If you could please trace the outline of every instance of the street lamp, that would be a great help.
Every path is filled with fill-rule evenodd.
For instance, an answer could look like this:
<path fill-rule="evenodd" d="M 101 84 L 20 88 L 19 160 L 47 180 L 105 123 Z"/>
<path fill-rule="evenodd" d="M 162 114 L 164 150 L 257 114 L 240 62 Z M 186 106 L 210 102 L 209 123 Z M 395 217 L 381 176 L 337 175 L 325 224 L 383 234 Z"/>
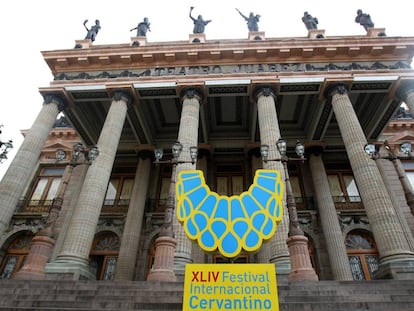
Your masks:
<path fill-rule="evenodd" d="M 2 163 L 7 160 L 7 155 L 9 151 L 9 149 L 12 149 L 13 147 L 13 142 L 14 141 L 10 140 L 6 142 L 4 142 L 0 141 L 0 163 Z M 0 125 L 0 134 L 2 133 L 1 129 L 3 126 L 4 125 Z"/>
<path fill-rule="evenodd" d="M 173 167 L 172 172 L 167 201 L 164 217 L 164 222 L 159 236 L 168 236 L 174 238 L 173 225 L 173 219 L 172 219 L 174 207 L 175 193 L 175 179 L 176 165 L 183 163 L 190 163 L 194 164 L 197 158 L 198 152 L 198 148 L 194 146 L 190 147 L 189 150 L 191 161 L 179 161 L 180 154 L 183 150 L 183 145 L 179 142 L 175 142 L 172 146 L 172 159 L 163 161 L 161 160 L 164 153 L 162 149 L 155 149 L 154 152 L 155 160 L 155 164 L 163 163 L 166 164 L 172 164 Z"/>
<path fill-rule="evenodd" d="M 264 162 L 273 161 L 281 162 L 283 166 L 285 176 L 286 202 L 289 218 L 289 229 L 287 243 L 291 260 L 291 272 L 289 276 L 290 281 L 319 280 L 311 264 L 308 246 L 308 240 L 305 236 L 303 231 L 300 227 L 298 217 L 296 205 L 289 177 L 288 168 L 288 161 L 299 161 L 303 163 L 305 148 L 303 144 L 301 144 L 299 140 L 296 142 L 295 149 L 298 158 L 289 158 L 287 155 L 287 142 L 281 138 L 276 143 L 276 147 L 280 154 L 281 158 L 272 159 L 268 159 L 269 151 L 270 147 L 267 145 L 261 145 L 260 151 Z"/>
<path fill-rule="evenodd" d="M 77 143 L 73 146 L 71 159 L 67 165 L 60 184 L 56 197 L 53 199 L 46 222 L 45 226 L 40 230 L 36 234 L 33 238 L 30 249 L 23 266 L 15 275 L 14 278 L 19 279 L 40 279 L 44 278 L 45 271 L 44 273 L 45 266 L 51 256 L 53 248 L 55 244 L 55 223 L 59 215 L 61 209 L 66 188 L 69 183 L 74 167 L 81 164 L 89 165 L 98 157 L 99 153 L 98 147 L 87 148 L 81 143 Z M 56 159 L 58 162 L 66 159 L 66 152 L 59 148 L 56 152 Z M 80 161 L 82 154 L 84 157 L 84 161 Z"/>
<path fill-rule="evenodd" d="M 178 160 L 180 155 L 183 150 L 183 145 L 179 142 L 175 142 L 172 146 L 172 159 L 170 160 L 161 161 L 162 158 L 164 153 L 162 149 L 156 149 L 154 150 L 155 162 L 156 164 L 163 163 L 179 164 L 184 163 L 190 163 L 194 164 L 197 158 L 198 152 L 198 147 L 194 146 L 189 147 L 189 151 L 191 160 L 191 162 L 185 161 L 180 161 Z"/>
<path fill-rule="evenodd" d="M 191 161 L 183 161 L 179 160 L 180 155 L 183 150 L 183 145 L 179 142 L 175 142 L 172 146 L 172 159 L 168 160 L 162 161 L 163 153 L 162 149 L 154 149 L 155 164 L 163 163 L 172 164 L 172 169 L 171 180 L 169 188 L 163 223 L 158 237 L 155 242 L 155 248 L 154 263 L 148 275 L 147 280 L 150 281 L 159 281 L 174 282 L 177 280 L 173 269 L 174 256 L 175 248 L 177 243 L 175 237 L 173 227 L 173 220 L 175 201 L 175 182 L 176 168 L 177 164 L 186 163 L 194 164 L 197 158 L 198 150 L 195 146 L 190 147 L 189 150 Z"/>
<path fill-rule="evenodd" d="M 385 149 L 388 151 L 388 155 L 384 156 L 380 155 L 379 150 L 379 145 L 370 144 L 366 144 L 364 147 L 365 152 L 374 160 L 379 159 L 388 159 L 393 163 L 399 179 L 401 183 L 407 203 L 410 209 L 412 214 L 414 215 L 414 192 L 410 182 L 402 165 L 400 159 L 404 157 L 398 157 L 392 150 L 390 146 L 386 140 L 384 144 Z M 411 143 L 407 142 L 402 142 L 399 147 L 399 151 L 404 154 L 406 158 L 412 158 L 412 147 Z"/>

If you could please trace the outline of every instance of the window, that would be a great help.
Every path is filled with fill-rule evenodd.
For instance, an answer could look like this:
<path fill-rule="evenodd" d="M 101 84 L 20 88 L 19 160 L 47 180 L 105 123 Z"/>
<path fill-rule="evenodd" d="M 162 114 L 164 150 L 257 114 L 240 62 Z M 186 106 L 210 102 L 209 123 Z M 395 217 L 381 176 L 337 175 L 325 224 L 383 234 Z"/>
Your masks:
<path fill-rule="evenodd" d="M 25 210 L 30 211 L 35 211 L 37 207 L 46 206 L 50 206 L 53 200 L 57 195 L 64 171 L 64 168 L 43 168 L 37 178 L 33 188 L 29 197 L 30 197 L 26 205 Z"/>
<path fill-rule="evenodd" d="M 328 173 L 328 180 L 332 196 L 335 203 L 337 209 L 357 209 L 362 208 L 361 200 L 357 186 L 354 178 L 352 174 L 348 173 L 337 172 L 335 173 Z"/>
<path fill-rule="evenodd" d="M 373 279 L 373 275 L 378 268 L 378 253 L 375 242 L 372 236 L 368 231 L 362 230 L 353 230 L 347 234 L 346 238 L 345 243 L 350 264 L 352 273 L 355 280 L 369 280 Z"/>
<path fill-rule="evenodd" d="M 232 164 L 228 164 L 224 165 L 220 164 L 221 165 L 216 165 L 216 169 L 215 174 L 216 174 L 215 185 L 217 194 L 229 196 L 234 195 L 239 195 L 245 190 L 244 185 L 244 174 L 242 165 Z"/>
<path fill-rule="evenodd" d="M 409 182 L 410 182 L 412 188 L 414 189 L 414 162 L 402 161 L 401 163 L 404 169 Z"/>
<path fill-rule="evenodd" d="M 116 208 L 121 207 L 127 208 L 129 204 L 131 198 L 134 182 L 134 178 L 125 176 L 119 177 L 112 177 L 109 182 L 106 193 L 104 202 L 104 206 Z"/>
<path fill-rule="evenodd" d="M 24 234 L 26 235 L 21 235 L 13 240 L 7 250 L 5 256 L 4 256 L 0 266 L 0 279 L 7 279 L 12 277 L 23 265 L 25 259 L 29 252 L 32 239 L 33 235 L 31 234 Z"/>
<path fill-rule="evenodd" d="M 109 232 L 104 232 L 97 235 L 94 240 L 90 254 L 90 266 L 91 270 L 95 275 L 97 280 L 113 280 L 115 273 L 117 260 L 120 246 L 120 242 L 119 238 L 115 233 Z"/>

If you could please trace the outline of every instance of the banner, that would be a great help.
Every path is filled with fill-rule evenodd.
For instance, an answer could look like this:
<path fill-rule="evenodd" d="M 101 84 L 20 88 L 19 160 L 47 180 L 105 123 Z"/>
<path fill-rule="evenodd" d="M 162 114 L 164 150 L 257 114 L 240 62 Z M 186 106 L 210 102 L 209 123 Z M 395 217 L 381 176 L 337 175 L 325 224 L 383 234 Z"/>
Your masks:
<path fill-rule="evenodd" d="M 279 311 L 275 268 L 274 264 L 186 264 L 185 276 L 183 306 L 183 311 L 208 310 L 218 311 L 221 310 L 266 310 Z"/>

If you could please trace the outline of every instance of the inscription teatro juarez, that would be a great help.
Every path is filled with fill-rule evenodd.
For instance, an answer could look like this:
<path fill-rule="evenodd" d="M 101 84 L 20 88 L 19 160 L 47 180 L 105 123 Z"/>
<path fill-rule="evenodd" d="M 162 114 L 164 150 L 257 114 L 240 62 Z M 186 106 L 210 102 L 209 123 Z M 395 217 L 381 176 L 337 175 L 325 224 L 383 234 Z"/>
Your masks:
<path fill-rule="evenodd" d="M 339 70 L 343 71 L 362 70 L 380 70 L 411 69 L 410 65 L 406 62 L 351 62 L 329 63 L 279 63 L 257 64 L 221 65 L 199 66 L 158 67 L 137 69 L 105 71 L 81 72 L 60 73 L 55 76 L 55 80 L 99 79 L 106 78 L 145 77 L 178 76 L 211 75 L 218 74 L 223 75 L 263 73 L 292 72 L 315 72 L 322 71 L 322 72 Z"/>

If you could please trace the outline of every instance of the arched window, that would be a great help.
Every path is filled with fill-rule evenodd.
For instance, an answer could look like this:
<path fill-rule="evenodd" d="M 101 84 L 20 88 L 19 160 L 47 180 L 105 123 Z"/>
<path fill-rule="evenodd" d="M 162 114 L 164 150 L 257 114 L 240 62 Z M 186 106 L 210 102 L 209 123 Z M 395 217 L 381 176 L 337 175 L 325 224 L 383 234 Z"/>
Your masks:
<path fill-rule="evenodd" d="M 348 256 L 351 268 L 352 273 L 355 280 L 369 280 L 373 279 L 373 274 L 378 268 L 378 251 L 373 237 L 370 232 L 363 230 L 353 230 L 347 234 L 345 241 Z"/>
<path fill-rule="evenodd" d="M 115 272 L 118 255 L 120 246 L 120 242 L 119 238 L 115 233 L 111 232 L 101 232 L 95 236 L 95 237 L 90 254 L 90 264 L 91 270 L 96 276 L 96 280 L 113 280 Z"/>
<path fill-rule="evenodd" d="M 13 240 L 10 244 L 2 261 L 0 267 L 0 279 L 12 278 L 15 273 L 21 268 L 27 255 L 29 251 L 33 235 L 27 232 L 26 234 L 20 235 Z"/>
<path fill-rule="evenodd" d="M 147 277 L 152 268 L 153 264 L 154 264 L 156 248 L 155 241 L 157 239 L 153 239 L 151 244 L 150 247 L 148 254 L 147 262 L 147 266 L 145 274 L 145 279 L 147 279 Z"/>
<path fill-rule="evenodd" d="M 311 237 L 306 234 L 305 235 L 308 239 L 308 248 L 310 259 L 312 266 L 314 269 L 316 274 L 319 276 L 319 269 L 318 260 L 317 256 L 316 251 L 313 240 L 312 241 Z"/>

